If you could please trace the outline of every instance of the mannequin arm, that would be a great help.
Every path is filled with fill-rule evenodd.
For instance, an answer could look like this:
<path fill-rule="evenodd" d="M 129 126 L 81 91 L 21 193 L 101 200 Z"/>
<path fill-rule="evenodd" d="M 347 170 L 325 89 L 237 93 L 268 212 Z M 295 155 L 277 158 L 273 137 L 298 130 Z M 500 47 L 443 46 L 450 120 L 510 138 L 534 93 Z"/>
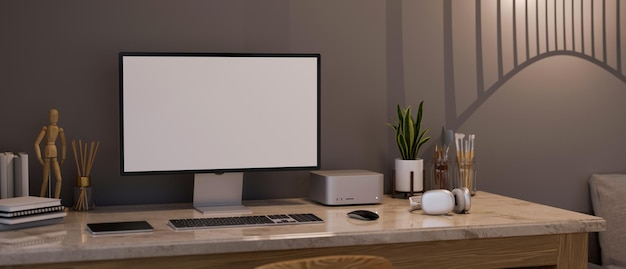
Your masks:
<path fill-rule="evenodd" d="M 59 129 L 59 133 L 61 144 L 61 155 L 60 164 L 64 164 L 63 163 L 66 158 L 66 139 L 63 128 L 61 128 Z"/>
<path fill-rule="evenodd" d="M 41 153 L 40 144 L 44 137 L 47 131 L 47 127 L 44 126 L 38 135 L 34 144 L 35 152 L 36 156 L 38 160 L 41 165 L 44 165 L 44 161 L 43 161 Z"/>

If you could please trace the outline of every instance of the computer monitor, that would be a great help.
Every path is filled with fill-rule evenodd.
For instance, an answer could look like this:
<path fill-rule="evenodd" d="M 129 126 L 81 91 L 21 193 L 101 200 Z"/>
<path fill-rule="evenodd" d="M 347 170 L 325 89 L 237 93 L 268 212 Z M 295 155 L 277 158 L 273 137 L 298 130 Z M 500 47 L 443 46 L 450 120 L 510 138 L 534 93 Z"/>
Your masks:
<path fill-rule="evenodd" d="M 194 173 L 193 207 L 204 213 L 219 212 L 250 212 L 242 204 L 243 172 L 255 171 L 312 170 L 320 168 L 320 54 L 182 53 L 152 53 L 120 52 L 119 59 L 121 175 L 149 174 Z"/>

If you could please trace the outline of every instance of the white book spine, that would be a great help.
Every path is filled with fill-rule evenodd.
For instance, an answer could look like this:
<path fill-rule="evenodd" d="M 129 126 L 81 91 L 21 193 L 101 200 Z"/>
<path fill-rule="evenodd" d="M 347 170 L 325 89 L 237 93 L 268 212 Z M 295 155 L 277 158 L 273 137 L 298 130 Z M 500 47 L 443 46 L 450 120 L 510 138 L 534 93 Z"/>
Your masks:
<path fill-rule="evenodd" d="M 24 196 L 29 196 L 29 181 L 28 158 L 28 154 L 24 152 L 19 152 L 14 159 L 14 165 L 15 171 L 14 169 L 15 179 L 15 197 Z"/>
<path fill-rule="evenodd" d="M 6 170 L 7 162 L 7 158 L 5 154 L 6 153 L 0 152 L 0 199 L 4 199 L 9 198 L 8 195 L 8 173 Z"/>
<path fill-rule="evenodd" d="M 6 159 L 7 183 L 8 183 L 7 188 L 7 196 L 8 198 L 15 197 L 14 193 L 15 195 L 14 188 L 15 190 L 14 181 L 14 157 L 15 157 L 13 153 L 11 152 L 5 152 Z"/>

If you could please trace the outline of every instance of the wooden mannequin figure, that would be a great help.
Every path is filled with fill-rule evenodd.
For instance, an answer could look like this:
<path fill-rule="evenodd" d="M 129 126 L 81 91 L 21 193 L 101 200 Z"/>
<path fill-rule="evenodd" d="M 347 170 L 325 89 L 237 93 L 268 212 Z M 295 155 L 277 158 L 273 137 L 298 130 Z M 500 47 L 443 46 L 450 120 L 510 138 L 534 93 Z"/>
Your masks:
<path fill-rule="evenodd" d="M 55 193 L 54 198 L 59 198 L 61 189 L 62 180 L 61 175 L 60 166 L 64 161 L 66 157 L 66 141 L 63 128 L 61 128 L 57 125 L 59 116 L 59 112 L 55 109 L 51 109 L 49 113 L 50 123 L 48 126 L 44 126 L 40 132 L 35 142 L 35 152 L 39 162 L 43 167 L 43 181 L 40 194 L 41 198 L 46 196 L 48 182 L 51 168 L 53 170 L 56 180 Z M 59 163 L 56 142 L 57 138 L 59 138 L 61 142 L 61 158 Z M 41 153 L 40 144 L 45 136 L 45 145 L 43 158 Z"/>

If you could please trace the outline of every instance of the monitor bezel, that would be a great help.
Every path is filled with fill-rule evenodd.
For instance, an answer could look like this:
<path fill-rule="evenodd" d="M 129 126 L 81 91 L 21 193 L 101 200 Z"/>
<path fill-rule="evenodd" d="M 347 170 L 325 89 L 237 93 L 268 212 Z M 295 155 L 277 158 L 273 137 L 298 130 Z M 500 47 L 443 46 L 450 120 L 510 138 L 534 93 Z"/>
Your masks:
<path fill-rule="evenodd" d="M 178 174 L 189 174 L 210 173 L 219 174 L 237 172 L 274 171 L 287 171 L 316 170 L 320 169 L 321 165 L 321 54 L 317 53 L 236 53 L 190 52 L 120 52 L 118 56 L 119 72 L 119 133 L 120 145 L 119 149 L 120 163 L 120 175 L 155 175 Z M 128 56 L 134 57 L 137 56 L 157 57 L 161 56 L 172 57 L 252 57 L 298 57 L 315 58 L 317 61 L 317 108 L 317 118 L 316 165 L 306 166 L 280 167 L 262 167 L 252 168 L 246 167 L 223 169 L 212 169 L 174 170 L 144 171 L 124 171 L 124 164 L 124 81 L 123 70 L 124 72 L 123 59 Z"/>

